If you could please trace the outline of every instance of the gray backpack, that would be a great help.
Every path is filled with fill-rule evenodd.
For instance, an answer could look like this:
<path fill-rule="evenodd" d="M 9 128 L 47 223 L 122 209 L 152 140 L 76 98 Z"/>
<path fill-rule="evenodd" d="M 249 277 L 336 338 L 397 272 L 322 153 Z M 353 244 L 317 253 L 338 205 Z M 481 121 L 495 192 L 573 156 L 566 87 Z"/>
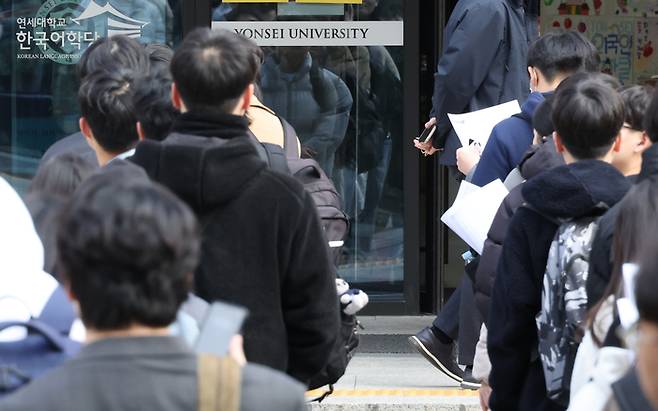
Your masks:
<path fill-rule="evenodd" d="M 586 284 L 589 268 L 589 257 L 598 226 L 598 217 L 586 217 L 581 219 L 558 222 L 559 227 L 551 244 L 543 281 L 541 310 L 536 317 L 538 332 L 538 352 L 542 363 L 548 397 L 556 402 L 565 406 L 568 405 L 571 376 L 577 350 L 583 335 L 582 327 L 587 314 L 587 301 Z"/>

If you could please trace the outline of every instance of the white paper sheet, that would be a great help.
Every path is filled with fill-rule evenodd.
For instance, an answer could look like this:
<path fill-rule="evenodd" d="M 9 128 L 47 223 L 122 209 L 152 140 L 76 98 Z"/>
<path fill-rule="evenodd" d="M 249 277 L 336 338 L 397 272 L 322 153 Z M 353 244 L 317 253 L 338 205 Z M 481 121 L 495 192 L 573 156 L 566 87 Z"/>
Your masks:
<path fill-rule="evenodd" d="M 459 196 L 453 205 L 444 214 L 440 220 L 445 224 L 461 238 L 472 248 L 481 255 L 483 248 L 490 227 L 501 203 L 507 195 L 508 191 L 500 179 L 489 184 L 460 196 Z M 471 190 L 471 187 L 466 186 L 465 190 Z"/>
<path fill-rule="evenodd" d="M 480 189 L 480 187 L 471 183 L 467 181 L 463 180 L 460 185 L 460 187 L 457 195 L 453 203 L 454 204 L 459 202 L 465 198 L 465 197 L 474 192 Z"/>
<path fill-rule="evenodd" d="M 468 113 L 460 114 L 447 114 L 461 143 L 465 147 L 469 145 L 469 140 L 473 140 L 477 142 L 484 148 L 495 125 L 502 121 L 522 111 L 517 99 L 509 102 L 488 108 Z"/>

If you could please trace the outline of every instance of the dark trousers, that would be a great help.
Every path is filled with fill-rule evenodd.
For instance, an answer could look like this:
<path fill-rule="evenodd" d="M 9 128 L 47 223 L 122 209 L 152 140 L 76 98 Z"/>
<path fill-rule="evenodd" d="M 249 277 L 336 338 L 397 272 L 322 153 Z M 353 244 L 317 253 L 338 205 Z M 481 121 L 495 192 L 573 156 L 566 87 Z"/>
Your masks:
<path fill-rule="evenodd" d="M 438 328 L 455 341 L 458 341 L 459 357 L 459 363 L 468 366 L 472 365 L 475 353 L 475 348 L 478 341 L 482 322 L 475 305 L 473 286 L 472 282 L 468 276 L 464 274 L 461 284 L 450 297 L 439 314 L 434 321 L 433 325 Z"/>

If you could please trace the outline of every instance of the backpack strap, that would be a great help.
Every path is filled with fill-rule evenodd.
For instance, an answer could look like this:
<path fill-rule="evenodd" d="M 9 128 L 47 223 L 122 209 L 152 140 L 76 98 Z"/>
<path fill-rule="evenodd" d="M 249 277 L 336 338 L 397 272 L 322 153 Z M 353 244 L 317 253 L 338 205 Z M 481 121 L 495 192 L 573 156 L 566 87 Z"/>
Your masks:
<path fill-rule="evenodd" d="M 197 359 L 198 411 L 239 411 L 240 407 L 241 387 L 241 369 L 239 364 L 229 357 L 219 357 L 208 354 L 198 354 Z"/>
<path fill-rule="evenodd" d="M 68 335 L 77 316 L 71 304 L 63 287 L 59 286 L 54 290 L 38 318 L 40 322 L 44 323 L 53 328 L 60 333 L 64 335 Z"/>
<path fill-rule="evenodd" d="M 261 143 L 253 133 L 249 130 L 247 130 L 247 135 L 255 148 L 259 156 L 268 166 L 270 168 L 275 171 L 286 174 L 290 174 L 290 170 L 288 166 L 288 162 L 284 150 L 279 146 L 275 144 L 265 143 Z"/>
<path fill-rule="evenodd" d="M 285 153 L 288 158 L 299 158 L 300 156 L 297 138 L 296 132 L 294 128 L 287 121 L 281 117 L 277 115 L 277 117 L 281 123 L 283 128 L 284 140 L 284 144 L 283 148 Z"/>
<path fill-rule="evenodd" d="M 270 168 L 275 171 L 286 174 L 290 174 L 290 170 L 287 159 L 286 154 L 283 149 L 279 146 L 275 144 L 265 143 L 261 143 L 261 145 L 264 149 L 267 155 L 268 159 L 268 163 Z"/>
<path fill-rule="evenodd" d="M 21 327 L 25 328 L 32 333 L 36 333 L 42 336 L 57 350 L 72 356 L 79 350 L 80 344 L 75 342 L 64 336 L 52 327 L 41 321 L 34 319 L 27 321 L 12 321 L 0 322 L 0 332 L 13 327 Z"/>

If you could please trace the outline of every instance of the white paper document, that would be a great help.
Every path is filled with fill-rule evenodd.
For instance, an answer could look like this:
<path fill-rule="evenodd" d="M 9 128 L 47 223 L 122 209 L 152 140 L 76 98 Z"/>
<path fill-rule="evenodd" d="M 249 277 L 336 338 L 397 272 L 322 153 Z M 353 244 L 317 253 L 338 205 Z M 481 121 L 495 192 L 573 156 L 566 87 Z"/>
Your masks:
<path fill-rule="evenodd" d="M 502 121 L 522 111 L 517 99 L 509 102 L 473 112 L 461 114 L 448 114 L 449 119 L 463 147 L 470 145 L 468 140 L 472 140 L 478 143 L 484 148 L 495 125 Z"/>
<path fill-rule="evenodd" d="M 481 254 L 489 230 L 500 205 L 508 193 L 507 189 L 499 179 L 481 188 L 466 182 L 463 182 L 456 200 L 450 208 L 441 216 L 441 221 L 445 224 L 472 248 Z"/>

